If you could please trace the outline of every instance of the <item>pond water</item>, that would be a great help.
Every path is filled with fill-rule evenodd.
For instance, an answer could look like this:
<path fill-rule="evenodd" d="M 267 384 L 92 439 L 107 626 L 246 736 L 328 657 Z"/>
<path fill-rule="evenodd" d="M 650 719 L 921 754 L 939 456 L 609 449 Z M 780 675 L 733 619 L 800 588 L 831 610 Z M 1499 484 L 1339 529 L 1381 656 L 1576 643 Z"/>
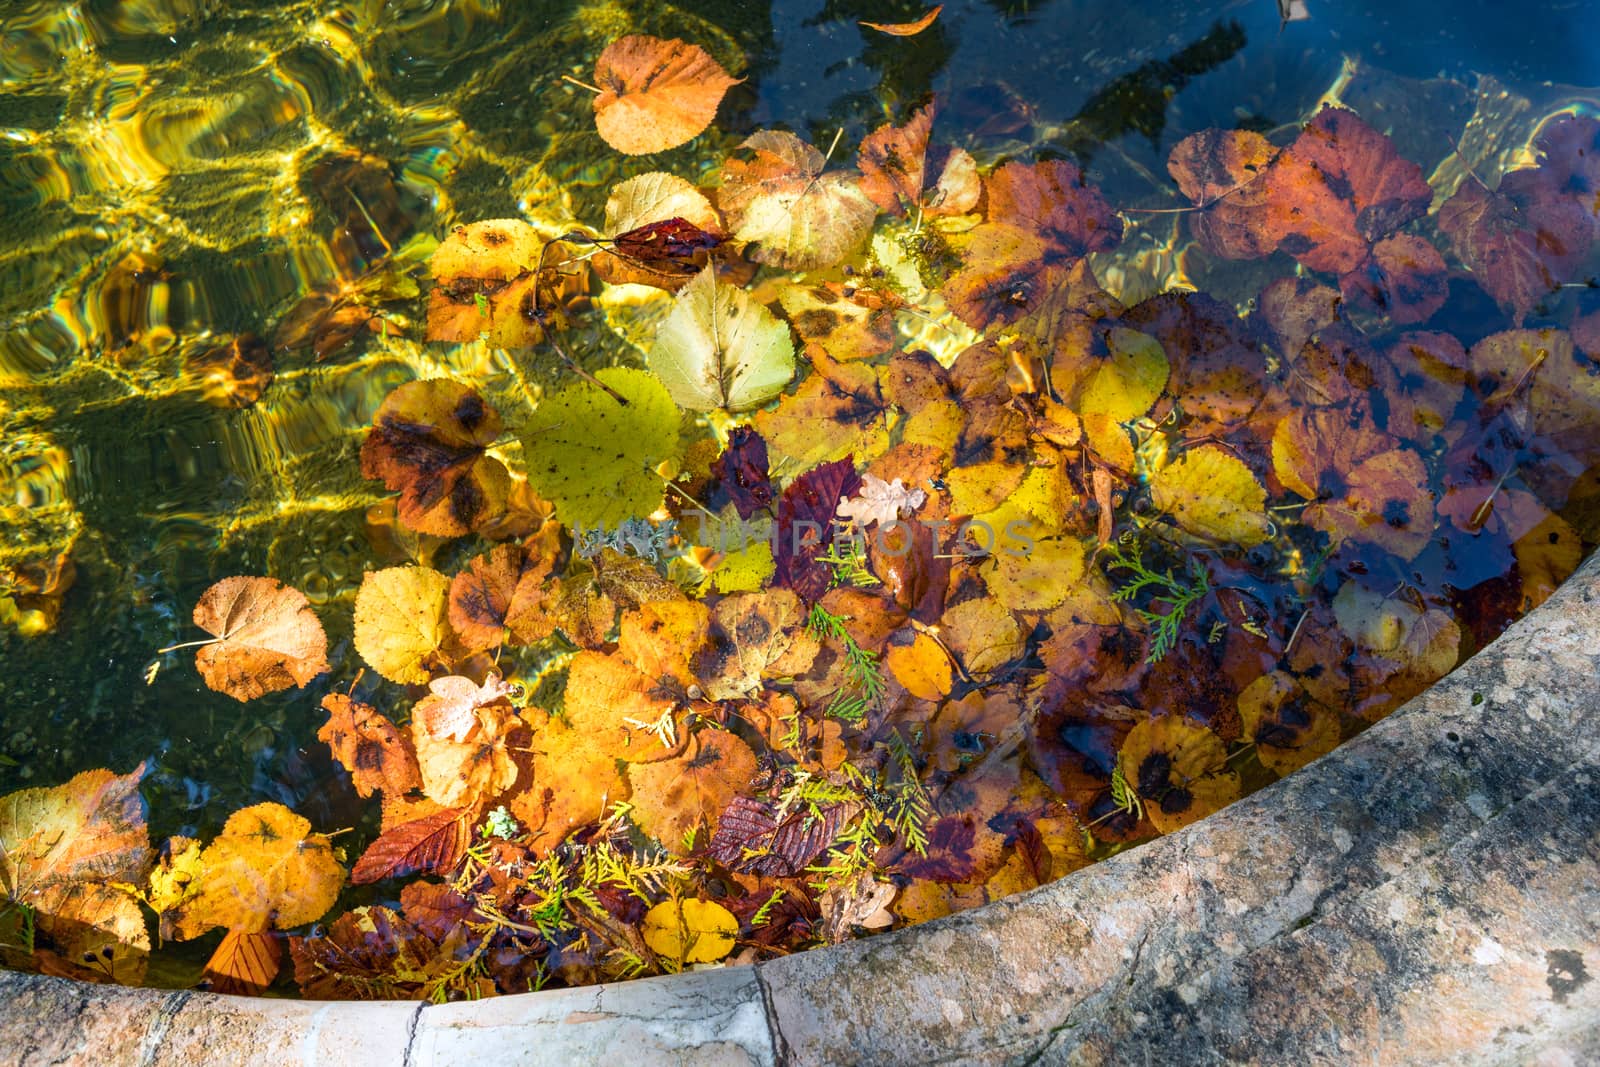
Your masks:
<path fill-rule="evenodd" d="M 293 808 L 353 863 L 382 829 L 467 807 L 478 883 L 521 879 L 490 945 L 467 896 L 407 902 L 411 933 L 450 962 L 411 982 L 378 965 L 361 988 L 311 979 L 314 995 L 461 996 L 675 968 L 698 958 L 681 940 L 721 921 L 677 909 L 677 955 L 649 930 L 661 900 L 724 901 L 737 929 L 733 956 L 748 959 L 986 902 L 1185 823 L 1309 760 L 1415 694 L 1548 594 L 1600 538 L 1600 297 L 1593 288 L 1600 195 L 1600 6 L 1574 2 L 1310 3 L 1308 19 L 1283 22 L 1277 3 L 954 2 L 909 37 L 861 26 L 914 21 L 925 9 L 895 0 L 786 3 L 0 3 L 0 795 L 141 765 L 151 841 L 215 838 L 235 810 L 269 802 Z M 735 418 L 689 411 L 668 447 L 642 455 L 644 400 L 607 412 L 589 373 L 644 365 L 676 312 L 659 266 L 622 285 L 570 281 L 547 294 L 568 322 L 557 346 L 430 341 L 428 252 L 466 223 L 523 218 L 540 244 L 580 228 L 603 238 L 614 188 L 653 171 L 731 189 L 725 162 L 758 130 L 790 130 L 848 169 L 867 135 L 932 101 L 932 144 L 965 151 L 987 183 L 961 211 L 886 211 L 828 262 L 722 245 L 720 279 L 784 314 L 802 342 L 795 384 Z M 353 694 L 404 726 L 427 689 L 375 656 L 353 617 L 364 573 L 416 564 L 457 575 L 497 537 L 556 561 L 550 632 L 422 657 L 421 674 L 510 678 L 500 758 L 518 785 L 419 799 L 361 797 L 319 733 L 328 693 Z M 557 505 L 514 495 L 513 515 L 452 539 L 409 530 L 389 490 L 416 476 L 415 437 L 470 430 L 434 395 L 389 408 L 392 455 L 364 443 L 392 389 L 434 377 L 468 385 L 505 419 L 483 444 Z M 309 684 L 242 701 L 205 685 L 187 648 L 201 594 L 233 575 L 270 576 L 304 593 L 326 633 L 328 670 Z M 588 89 L 601 50 L 628 33 L 697 44 L 735 77 L 709 129 L 678 147 L 626 156 L 600 138 Z M 1041 554 L 967 556 L 952 538 L 827 565 L 785 543 L 790 521 L 862 493 L 854 469 L 923 491 L 904 516 L 1031 529 Z M 572 906 L 530 866 L 601 840 L 672 853 L 630 893 L 601 878 Z M 688 545 L 694 500 L 767 534 L 757 484 L 778 517 L 776 577 Z M 0 932 L 6 962 L 80 974 L 46 907 L 13 884 Z M 680 520 L 680 541 L 580 559 L 570 526 L 649 516 Z M 196 918 L 147 980 L 190 984 L 223 935 Z M 614 482 L 535 472 L 545 441 L 580 469 L 608 431 L 627 460 Z M 403 879 L 347 889 L 326 921 L 361 905 L 398 907 Z M 487 315 L 481 245 L 451 300 Z M 567 816 L 579 842 L 555 853 L 529 815 Z M 596 740 L 596 704 L 653 713 L 608 724 L 627 753 Z M 1223 209 L 1197 212 L 1168 156 L 1195 146 L 1186 180 Z M 625 272 L 626 257 L 572 240 L 564 256 Z M 815 177 L 788 189 L 785 219 L 830 187 Z M 638 608 L 678 587 L 709 610 Z M 825 231 L 860 201 L 852 186 L 819 214 Z M 597 775 L 616 789 L 562 809 L 556 793 L 593 791 Z M 596 834 L 595 818 L 625 794 L 637 805 Z M 751 423 L 769 448 L 759 463 L 736 423 Z M 836 330 L 841 300 L 870 328 Z M 1261 171 L 1275 191 L 1240 206 Z M 656 499 L 628 514 L 640 476 Z M 561 908 L 606 916 L 581 931 Z"/>

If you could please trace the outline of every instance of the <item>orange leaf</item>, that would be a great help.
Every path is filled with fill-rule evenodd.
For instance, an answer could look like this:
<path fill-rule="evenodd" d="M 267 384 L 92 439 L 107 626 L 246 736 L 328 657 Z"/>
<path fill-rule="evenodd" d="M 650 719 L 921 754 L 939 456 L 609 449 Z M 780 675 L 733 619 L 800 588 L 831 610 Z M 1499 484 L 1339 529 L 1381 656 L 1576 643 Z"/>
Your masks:
<path fill-rule="evenodd" d="M 521 219 L 493 219 L 456 227 L 431 255 L 429 265 L 434 281 L 428 302 L 426 340 L 463 343 L 483 337 L 500 348 L 527 347 L 541 342 L 545 336 L 544 319 L 558 312 L 567 289 L 556 286 L 581 286 L 584 274 L 556 276 L 552 269 L 555 265 L 533 228 Z M 539 271 L 543 259 L 547 270 Z"/>
<path fill-rule="evenodd" d="M 471 712 L 476 721 L 461 742 L 430 732 L 422 722 L 412 725 L 424 790 L 428 797 L 442 805 L 469 805 L 488 800 L 510 788 L 518 778 L 518 766 L 512 752 L 525 745 L 526 731 L 508 704 L 488 704 L 474 707 Z"/>
<path fill-rule="evenodd" d="M 361 467 L 364 477 L 382 479 L 387 489 L 402 491 L 397 509 L 402 522 L 420 532 L 448 537 L 459 536 L 496 520 L 504 509 L 511 481 L 503 464 L 485 454 L 502 432 L 500 416 L 470 387 L 445 379 L 408 382 L 392 391 L 381 404 L 361 451 Z"/>
<path fill-rule="evenodd" d="M 862 172 L 861 189 L 882 210 L 903 216 L 907 206 L 918 203 L 925 181 L 925 160 L 934 111 L 931 105 L 918 109 L 904 127 L 882 126 L 864 139 L 860 148 L 858 162 Z"/>
<path fill-rule="evenodd" d="M 600 820 L 610 805 L 628 799 L 627 779 L 618 771 L 616 758 L 603 752 L 587 731 L 552 721 L 536 731 L 531 786 L 516 793 L 509 802 L 510 811 L 527 830 L 529 848 L 538 856 L 546 855 L 573 831 Z"/>
<path fill-rule="evenodd" d="M 330 714 L 330 719 L 319 729 L 318 738 L 329 745 L 335 759 L 350 772 L 358 795 L 366 797 L 379 790 L 392 795 L 401 795 L 420 787 L 421 780 L 414 752 L 402 733 L 391 721 L 370 706 L 337 693 L 324 696 L 322 705 Z"/>
<path fill-rule="evenodd" d="M 747 788 L 757 769 L 756 756 L 745 742 L 728 732 L 706 729 L 697 734 L 684 753 L 676 758 L 653 763 L 635 763 L 628 766 L 628 779 L 633 791 L 633 815 L 640 828 L 676 855 L 687 854 L 686 835 L 703 824 L 714 836 L 719 818 L 736 793 Z"/>
<path fill-rule="evenodd" d="M 242 701 L 292 687 L 302 687 L 327 669 L 325 633 L 304 594 L 269 577 L 240 577 L 225 578 L 207 589 L 194 609 L 194 623 L 217 637 L 198 651 L 195 665 L 209 687 Z"/>
<path fill-rule="evenodd" d="M 473 558 L 467 568 L 453 576 L 449 592 L 449 616 L 451 625 L 468 651 L 476 652 L 496 648 L 505 641 L 508 629 L 520 640 L 531 631 L 543 583 L 551 568 L 551 559 L 545 555 L 536 555 L 516 544 L 497 545 L 487 553 Z M 512 628 L 513 607 L 522 625 Z M 547 636 L 548 627 L 536 637 Z"/>
<path fill-rule="evenodd" d="M 280 970 L 282 959 L 282 947 L 276 935 L 269 932 L 243 932 L 230 930 L 223 938 L 204 967 L 203 980 L 207 989 L 217 993 L 254 996 L 260 995 L 270 986 Z"/>
<path fill-rule="evenodd" d="M 889 35 L 907 37 L 919 34 L 931 26 L 943 10 L 943 4 L 934 7 L 914 21 L 903 23 L 879 23 L 861 20 L 859 24 Z"/>
<path fill-rule="evenodd" d="M 452 869 L 465 850 L 469 837 L 465 808 L 450 808 L 395 827 L 383 833 L 367 847 L 351 872 L 351 883 L 361 885 L 392 877 L 399 877 L 419 871 L 445 873 Z"/>
<path fill-rule="evenodd" d="M 598 57 L 594 79 L 602 91 L 593 101 L 597 130 L 609 146 L 632 156 L 663 151 L 687 143 L 711 125 L 725 91 L 742 80 L 731 77 L 704 49 L 680 40 L 667 40 L 641 35 L 629 35 L 612 42 Z"/>
<path fill-rule="evenodd" d="M 790 132 L 758 131 L 739 146 L 753 155 L 750 160 L 731 158 L 725 162 L 717 200 L 738 240 L 753 246 L 746 253 L 754 261 L 793 270 L 809 270 L 833 266 L 850 255 L 866 240 L 878 209 L 860 187 L 853 172 L 827 171 L 824 154 Z"/>

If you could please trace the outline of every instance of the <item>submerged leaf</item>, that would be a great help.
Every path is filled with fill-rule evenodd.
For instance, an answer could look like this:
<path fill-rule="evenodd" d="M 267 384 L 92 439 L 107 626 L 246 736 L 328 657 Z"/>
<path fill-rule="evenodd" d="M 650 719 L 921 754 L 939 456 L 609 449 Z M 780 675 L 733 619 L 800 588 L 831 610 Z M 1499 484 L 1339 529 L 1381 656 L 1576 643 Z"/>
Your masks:
<path fill-rule="evenodd" d="M 1261 543 L 1269 536 L 1271 525 L 1265 510 L 1266 492 L 1249 467 L 1219 446 L 1206 445 L 1191 451 L 1159 471 L 1151 480 L 1151 500 L 1158 510 L 1169 515 L 1178 526 L 1191 534 L 1218 542 L 1249 546 Z"/>
<path fill-rule="evenodd" d="M 1228 767 L 1225 746 L 1214 732 L 1186 720 L 1181 714 L 1171 713 L 1137 723 L 1125 738 L 1118 754 L 1118 765 L 1123 778 L 1142 800 L 1145 814 L 1161 833 L 1170 833 L 1216 811 L 1240 796 L 1239 776 Z"/>
<path fill-rule="evenodd" d="M 703 826 L 714 836 L 720 816 L 736 793 L 746 788 L 757 771 L 756 755 L 743 740 L 725 731 L 705 729 L 696 734 L 680 757 L 657 762 L 628 764 L 628 778 L 633 794 L 633 815 L 639 827 L 669 851 L 680 855 L 687 853 L 686 835 Z"/>
<path fill-rule="evenodd" d="M 368 705 L 356 701 L 345 695 L 334 693 L 323 697 L 322 707 L 329 712 L 329 720 L 318 730 L 318 739 L 328 744 L 335 759 L 351 773 L 358 796 L 367 797 L 380 790 L 389 795 L 400 796 L 420 787 L 421 781 L 414 751 L 398 728 L 387 718 Z"/>
<path fill-rule="evenodd" d="M 608 145 L 629 155 L 660 152 L 686 143 L 708 128 L 727 89 L 743 80 L 731 77 L 703 48 L 680 40 L 668 40 L 642 35 L 627 35 L 610 43 L 596 61 L 595 79 L 602 92 L 593 101 L 597 130 Z"/>
<path fill-rule="evenodd" d="M 194 623 L 217 637 L 197 651 L 196 666 L 209 687 L 242 701 L 292 687 L 303 687 L 327 669 L 325 632 L 303 593 L 270 578 L 237 576 L 224 579 L 207 588 L 193 612 Z"/>
<path fill-rule="evenodd" d="M 741 289 L 717 281 L 714 269 L 708 266 L 680 292 L 668 317 L 657 332 L 647 362 L 678 405 L 696 412 L 722 408 L 734 413 L 758 408 L 780 393 L 794 376 L 794 349 L 787 326 Z"/>

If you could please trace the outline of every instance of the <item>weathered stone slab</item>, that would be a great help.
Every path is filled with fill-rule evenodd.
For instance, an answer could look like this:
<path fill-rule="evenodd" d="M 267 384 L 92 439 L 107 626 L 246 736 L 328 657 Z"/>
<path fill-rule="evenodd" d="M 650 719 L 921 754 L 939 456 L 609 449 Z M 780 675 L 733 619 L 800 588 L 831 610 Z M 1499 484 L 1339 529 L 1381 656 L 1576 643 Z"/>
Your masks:
<path fill-rule="evenodd" d="M 712 970 L 619 984 L 435 1006 L 426 1010 L 411 1050 L 411 1067 L 430 1067 L 474 1063 L 511 1067 L 600 1063 L 633 1067 L 661 1063 L 717 1067 L 764 1067 L 775 1062 L 767 1018 L 752 967 Z"/>

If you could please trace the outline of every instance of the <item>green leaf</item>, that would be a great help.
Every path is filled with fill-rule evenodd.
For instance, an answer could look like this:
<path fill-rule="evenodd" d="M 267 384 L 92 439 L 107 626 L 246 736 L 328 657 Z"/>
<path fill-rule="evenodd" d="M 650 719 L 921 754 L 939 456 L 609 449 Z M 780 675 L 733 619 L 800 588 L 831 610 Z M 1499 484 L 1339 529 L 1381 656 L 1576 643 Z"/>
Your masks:
<path fill-rule="evenodd" d="M 664 386 L 652 375 L 638 369 L 610 368 L 598 371 L 596 377 L 628 401 L 626 406 L 602 389 L 588 383 L 574 384 L 543 400 L 527 424 L 523 441 L 529 485 L 540 495 L 556 503 L 560 518 L 570 526 L 615 525 L 627 519 L 645 517 L 662 505 L 665 483 L 655 468 L 678 453 L 680 414 Z"/>
<path fill-rule="evenodd" d="M 716 281 L 713 269 L 709 266 L 678 294 L 672 311 L 658 333 L 647 362 L 678 404 L 690 410 L 708 411 L 723 407 L 731 412 L 751 411 L 777 396 L 790 381 L 796 368 L 789 327 L 742 290 Z"/>

